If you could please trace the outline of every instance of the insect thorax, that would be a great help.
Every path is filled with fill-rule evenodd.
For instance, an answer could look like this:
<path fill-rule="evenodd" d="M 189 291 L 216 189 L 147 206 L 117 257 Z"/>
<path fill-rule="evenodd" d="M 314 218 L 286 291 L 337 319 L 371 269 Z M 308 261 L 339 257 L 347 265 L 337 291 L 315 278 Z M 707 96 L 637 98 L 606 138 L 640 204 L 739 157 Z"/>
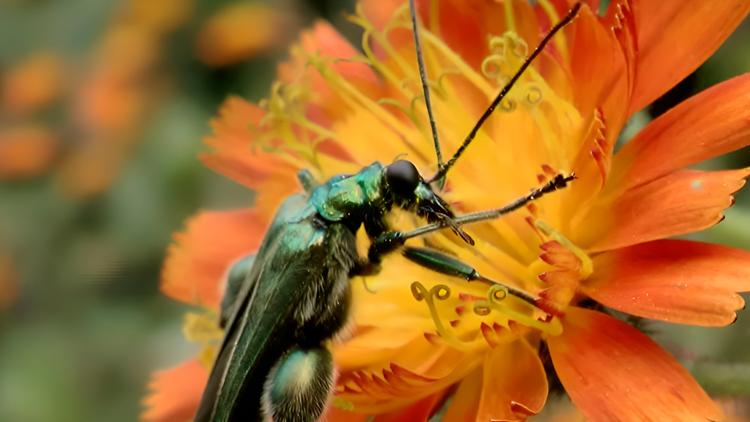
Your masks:
<path fill-rule="evenodd" d="M 386 198 L 383 194 L 383 167 L 378 161 L 352 175 L 345 177 L 334 177 L 317 187 L 311 194 L 310 203 L 314 206 L 321 217 L 330 222 L 338 222 L 348 220 L 354 220 L 358 223 L 362 222 L 363 216 L 381 211 L 387 211 L 390 207 L 390 198 Z"/>

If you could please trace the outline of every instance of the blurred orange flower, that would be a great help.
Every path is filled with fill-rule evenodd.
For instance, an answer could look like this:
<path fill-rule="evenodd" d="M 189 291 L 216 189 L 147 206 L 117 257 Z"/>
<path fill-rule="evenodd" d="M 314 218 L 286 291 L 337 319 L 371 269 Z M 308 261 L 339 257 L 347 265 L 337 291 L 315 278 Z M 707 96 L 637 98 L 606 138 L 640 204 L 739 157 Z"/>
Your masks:
<path fill-rule="evenodd" d="M 23 115 L 32 113 L 56 99 L 61 93 L 64 82 L 66 78 L 65 66 L 62 59 L 52 52 L 40 52 L 31 55 L 18 63 L 3 76 L 0 90 L 2 94 L 1 103 L 5 112 L 15 115 Z"/>
<path fill-rule="evenodd" d="M 19 293 L 18 275 L 12 260 L 5 252 L 4 250 L 0 249 L 0 311 L 4 310 L 15 301 Z"/>
<path fill-rule="evenodd" d="M 703 326 L 722 326 L 731 323 L 744 304 L 737 292 L 750 290 L 750 253 L 718 245 L 668 238 L 704 229 L 718 222 L 750 170 L 694 171 L 686 167 L 750 144 L 750 74 L 734 78 L 693 97 L 655 120 L 615 154 L 614 146 L 627 119 L 693 71 L 723 42 L 750 10 L 746 0 L 685 6 L 681 1 L 613 1 L 602 16 L 596 0 L 585 3 L 578 16 L 526 72 L 449 176 L 444 196 L 460 213 L 498 207 L 560 171 L 572 170 L 580 177 L 572 186 L 500 220 L 465 227 L 478 244 L 470 249 L 449 232 L 430 236 L 429 243 L 473 265 L 482 275 L 525 290 L 539 298 L 535 307 L 493 288 L 444 277 L 414 265 L 395 254 L 384 261 L 382 273 L 364 283 L 353 281 L 355 336 L 334 346 L 339 375 L 330 420 L 425 420 L 440 409 L 443 421 L 522 420 L 541 411 L 548 395 L 548 375 L 539 348 L 548 348 L 554 370 L 576 406 L 589 420 L 721 420 L 721 410 L 677 361 L 642 332 L 607 313 L 608 308 L 651 319 Z M 202 158 L 207 165 L 257 192 L 253 209 L 198 214 L 176 238 L 165 263 L 161 289 L 168 295 L 206 310 L 186 317 L 185 335 L 203 346 L 200 359 L 156 376 L 145 419 L 156 421 L 183 420 L 194 411 L 211 359 L 221 335 L 214 322 L 226 267 L 257 247 L 280 199 L 299 190 L 294 176 L 299 168 L 309 168 L 319 180 L 355 171 L 375 160 L 388 163 L 404 152 L 426 175 L 435 170 L 428 125 L 424 116 L 406 5 L 400 0 L 362 0 L 352 20 L 365 30 L 360 54 L 326 23 L 317 23 L 292 50 L 292 58 L 281 66 L 269 98 L 257 106 L 235 98 L 226 102 L 206 143 L 214 150 Z M 504 2 L 420 1 L 424 50 L 434 94 L 433 105 L 445 151 L 454 151 L 485 107 L 543 35 L 569 8 L 567 1 Z M 392 226 L 406 229 L 417 223 L 397 214 Z"/>
<path fill-rule="evenodd" d="M 3 113 L 2 119 L 15 128 L 3 130 L 0 148 L 0 177 L 31 177 L 39 174 L 53 162 L 53 155 L 60 151 L 58 177 L 66 193 L 76 197 L 87 197 L 104 191 L 116 177 L 143 129 L 148 110 L 165 95 L 158 69 L 163 58 L 162 46 L 167 35 L 181 26 L 191 17 L 194 0 L 167 0 L 156 2 L 145 0 L 124 0 L 87 61 L 74 81 L 68 65 L 57 53 L 42 51 L 34 53 L 11 68 L 1 79 L 0 109 Z M 63 124 L 49 124 L 49 116 L 40 115 L 41 108 L 54 104 L 65 109 Z M 56 147 L 66 137 L 65 149 Z M 64 86 L 71 86 L 70 92 L 63 92 Z"/>
<path fill-rule="evenodd" d="M 72 118 L 77 136 L 74 147 L 66 156 L 59 174 L 60 182 L 66 193 L 75 197 L 86 197 L 103 192 L 113 181 L 128 158 L 143 128 L 148 111 L 165 96 L 158 68 L 163 60 L 163 45 L 165 38 L 188 20 L 192 15 L 194 0 L 168 0 L 155 2 L 146 0 L 129 0 L 124 2 L 99 43 L 93 50 L 89 62 L 72 99 Z"/>
<path fill-rule="evenodd" d="M 59 148 L 59 140 L 53 132 L 41 126 L 27 125 L 0 130 L 0 180 L 18 180 L 30 178 L 38 175 L 49 168 L 54 159 Z"/>
<path fill-rule="evenodd" d="M 238 63 L 265 51 L 283 41 L 283 34 L 288 33 L 291 17 L 275 7 L 258 3 L 235 2 L 222 7 L 203 23 L 196 40 L 196 50 L 198 58 L 207 65 L 219 67 Z"/>

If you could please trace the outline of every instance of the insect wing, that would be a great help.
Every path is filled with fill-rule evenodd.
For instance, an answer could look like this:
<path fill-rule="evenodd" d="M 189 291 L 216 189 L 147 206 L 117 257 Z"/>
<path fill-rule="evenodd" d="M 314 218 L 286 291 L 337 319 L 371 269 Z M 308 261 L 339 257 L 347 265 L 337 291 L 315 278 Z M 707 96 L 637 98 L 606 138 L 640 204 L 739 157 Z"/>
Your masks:
<path fill-rule="evenodd" d="M 273 260 L 279 260 L 278 248 L 284 247 L 278 239 L 277 244 L 269 250 L 268 260 L 256 261 L 257 280 L 250 284 L 251 289 L 240 302 L 227 330 L 226 336 L 205 391 L 202 404 L 195 421 L 260 420 L 260 399 L 266 377 L 280 356 L 295 343 L 294 334 L 299 328 L 294 318 L 294 311 L 303 298 L 301 289 L 296 288 L 298 284 L 303 283 L 306 272 L 299 263 L 287 260 L 281 268 Z"/>
<path fill-rule="evenodd" d="M 304 236 L 300 236 L 299 223 L 289 223 L 305 202 L 302 196 L 292 196 L 281 206 L 239 291 L 226 327 L 224 338 L 204 392 L 195 420 L 199 422 L 259 419 L 260 398 L 264 381 L 271 367 L 283 352 L 294 343 L 293 334 L 298 327 L 293 317 L 294 309 L 302 301 L 301 277 L 308 274 L 303 257 L 295 256 L 310 250 L 310 244 L 318 233 L 312 230 L 302 230 Z M 293 230 L 298 248 L 291 248 L 287 240 Z M 235 413 L 240 411 L 254 413 L 240 419 Z"/>

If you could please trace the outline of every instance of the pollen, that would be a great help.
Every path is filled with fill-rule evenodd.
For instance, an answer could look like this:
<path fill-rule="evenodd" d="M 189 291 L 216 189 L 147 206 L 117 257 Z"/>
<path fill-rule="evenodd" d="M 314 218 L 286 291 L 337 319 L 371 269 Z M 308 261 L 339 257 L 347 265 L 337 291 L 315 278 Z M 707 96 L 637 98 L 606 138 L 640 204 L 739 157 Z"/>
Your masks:
<path fill-rule="evenodd" d="M 183 324 L 183 334 L 188 341 L 196 343 L 200 346 L 199 357 L 198 359 L 204 367 L 210 368 L 215 358 L 220 343 L 223 336 L 223 331 L 218 326 L 216 314 L 210 310 L 202 313 L 186 312 Z"/>

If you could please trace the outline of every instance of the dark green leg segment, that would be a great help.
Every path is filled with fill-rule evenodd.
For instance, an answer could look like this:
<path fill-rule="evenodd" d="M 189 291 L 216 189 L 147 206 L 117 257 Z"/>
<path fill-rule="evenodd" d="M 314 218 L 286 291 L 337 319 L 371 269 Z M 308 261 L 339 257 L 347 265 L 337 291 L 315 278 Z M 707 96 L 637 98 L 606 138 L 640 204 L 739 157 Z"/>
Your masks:
<path fill-rule="evenodd" d="M 250 270 L 255 260 L 255 254 L 245 256 L 234 263 L 227 274 L 227 278 L 225 292 L 222 299 L 220 309 L 220 326 L 224 328 L 235 309 L 238 296 Z"/>
<path fill-rule="evenodd" d="M 458 260 L 453 257 L 433 249 L 416 247 L 405 247 L 402 253 L 404 257 L 417 264 L 442 274 L 463 278 L 469 281 L 479 280 L 483 279 L 480 275 L 474 268 L 463 262 Z"/>
<path fill-rule="evenodd" d="M 368 250 L 368 260 L 374 264 L 379 264 L 381 261 L 381 256 L 393 251 L 401 246 L 405 243 L 406 239 L 403 232 L 395 231 L 389 231 L 381 235 L 372 242 Z"/>
<path fill-rule="evenodd" d="M 404 257 L 419 265 L 439 273 L 450 276 L 462 278 L 468 281 L 479 281 L 491 285 L 499 285 L 504 287 L 507 291 L 507 293 L 515 296 L 531 304 L 535 304 L 537 299 L 530 294 L 519 289 L 511 287 L 483 276 L 475 269 L 468 264 L 448 255 L 433 249 L 416 247 L 405 247 L 402 253 Z"/>
<path fill-rule="evenodd" d="M 275 422 L 314 422 L 318 420 L 323 412 L 333 389 L 333 361 L 331 352 L 321 345 L 313 348 L 302 348 L 297 346 L 284 355 L 273 368 L 264 386 L 263 401 L 262 405 L 264 414 Z"/>
<path fill-rule="evenodd" d="M 409 239 L 425 235 L 446 228 L 450 228 L 464 239 L 468 244 L 473 244 L 473 240 L 460 230 L 460 226 L 495 219 L 514 211 L 542 197 L 547 194 L 566 187 L 568 183 L 577 177 L 573 174 L 567 175 L 557 174 L 554 178 L 504 206 L 499 208 L 456 216 L 451 219 L 436 222 L 419 227 L 407 232 L 391 231 L 383 233 L 372 242 L 368 251 L 368 260 L 376 264 L 380 263 L 381 256 L 394 250 L 403 245 Z"/>

